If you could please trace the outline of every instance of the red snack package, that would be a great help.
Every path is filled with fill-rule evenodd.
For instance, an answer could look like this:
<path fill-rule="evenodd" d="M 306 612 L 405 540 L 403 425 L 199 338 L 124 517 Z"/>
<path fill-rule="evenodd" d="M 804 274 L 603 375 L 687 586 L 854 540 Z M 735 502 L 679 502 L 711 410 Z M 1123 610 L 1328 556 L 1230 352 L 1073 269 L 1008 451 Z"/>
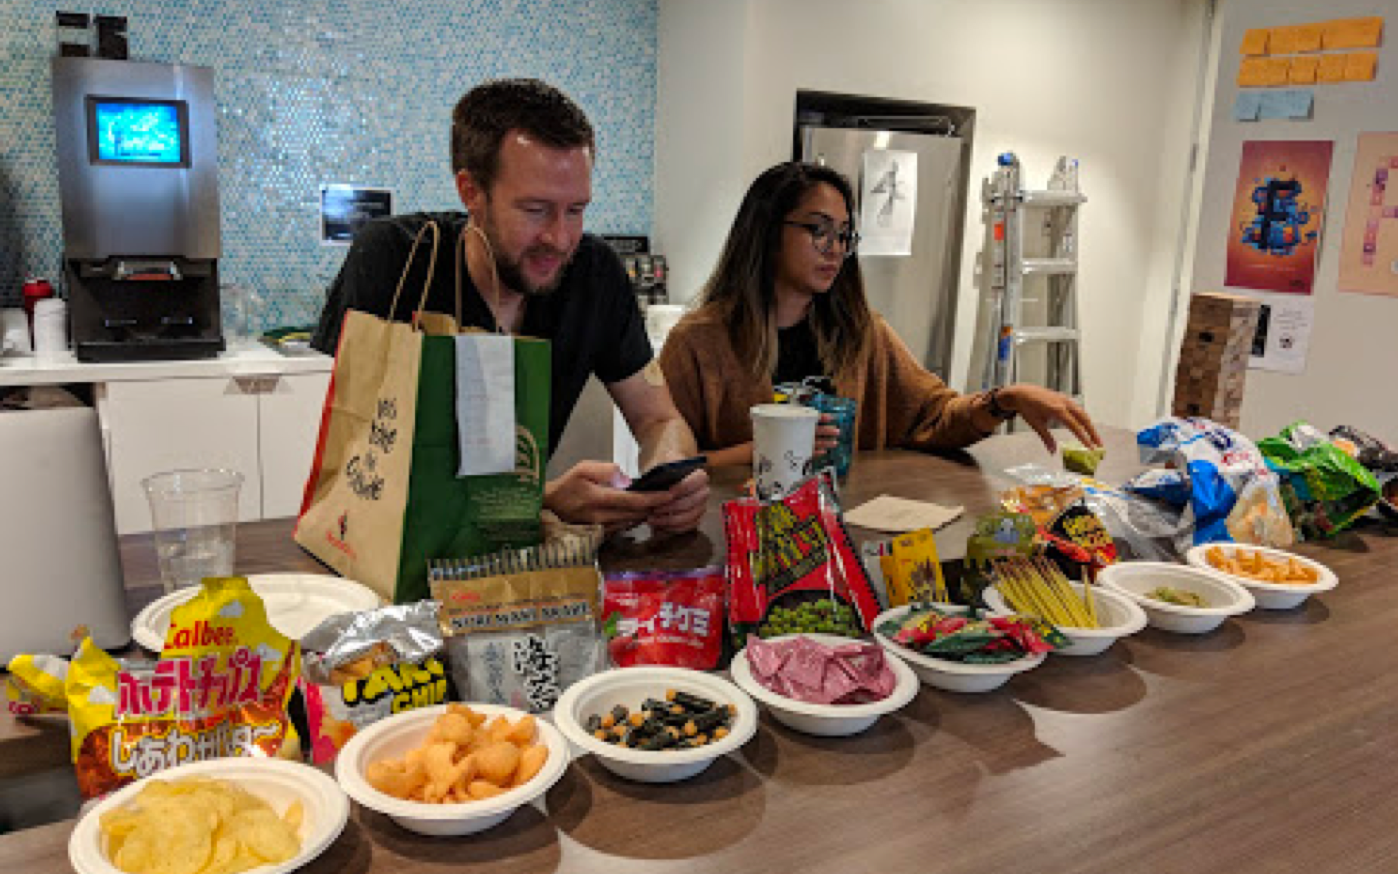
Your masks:
<path fill-rule="evenodd" d="M 728 548 L 729 625 L 735 647 L 741 648 L 750 634 L 767 637 L 803 631 L 819 631 L 855 637 L 868 632 L 880 609 L 862 563 L 843 524 L 828 476 L 823 474 L 808 479 L 785 498 L 769 502 L 743 498 L 727 502 L 723 507 Z"/>
<path fill-rule="evenodd" d="M 721 653 L 725 582 L 722 569 L 715 567 L 685 572 L 627 572 L 607 574 L 605 578 L 602 615 L 611 659 L 618 668 L 639 665 L 669 665 L 709 671 L 717 667 Z"/>

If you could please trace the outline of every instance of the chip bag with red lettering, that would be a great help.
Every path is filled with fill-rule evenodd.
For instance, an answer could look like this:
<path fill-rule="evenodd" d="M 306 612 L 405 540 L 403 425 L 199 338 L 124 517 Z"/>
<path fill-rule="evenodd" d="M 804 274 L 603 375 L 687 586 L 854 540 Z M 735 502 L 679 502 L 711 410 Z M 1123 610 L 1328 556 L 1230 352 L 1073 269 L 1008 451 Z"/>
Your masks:
<path fill-rule="evenodd" d="M 207 578 L 196 595 L 173 610 L 164 648 L 156 662 L 121 662 L 85 638 L 69 662 L 42 656 L 17 655 L 8 666 L 19 683 L 52 699 L 61 687 L 71 724 L 71 753 L 83 798 L 99 797 L 143 777 L 180 764 L 223 757 L 299 757 L 299 742 L 286 711 L 299 672 L 300 652 L 297 643 L 276 631 L 268 621 L 262 600 L 241 577 Z"/>
<path fill-rule="evenodd" d="M 716 567 L 684 572 L 626 572 L 607 574 L 605 578 L 603 605 L 603 625 L 608 638 L 608 649 L 612 662 L 618 667 L 641 665 L 669 665 L 709 671 L 717 667 L 721 655 L 725 582 L 722 569 Z"/>
<path fill-rule="evenodd" d="M 863 565 L 844 526 L 829 476 L 824 473 L 807 479 L 785 498 L 769 501 L 742 499 L 725 502 L 723 509 L 728 549 L 729 621 L 734 647 L 742 648 L 753 632 L 764 638 L 802 632 L 822 632 L 854 637 L 865 635 L 881 609 Z"/>

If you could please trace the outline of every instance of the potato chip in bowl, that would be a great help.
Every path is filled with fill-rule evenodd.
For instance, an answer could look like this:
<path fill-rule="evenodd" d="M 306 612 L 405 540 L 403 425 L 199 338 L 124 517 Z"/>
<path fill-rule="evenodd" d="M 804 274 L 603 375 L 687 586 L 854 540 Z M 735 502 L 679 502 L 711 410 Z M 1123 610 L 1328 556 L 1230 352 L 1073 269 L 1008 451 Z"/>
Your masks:
<path fill-rule="evenodd" d="M 159 772 L 158 776 L 133 783 L 99 803 L 78 823 L 69 842 L 70 860 L 79 874 L 236 874 L 256 868 L 262 874 L 291 871 L 320 854 L 340 834 L 348 818 L 349 802 L 333 779 L 312 767 L 274 759 L 229 758 L 195 763 Z"/>

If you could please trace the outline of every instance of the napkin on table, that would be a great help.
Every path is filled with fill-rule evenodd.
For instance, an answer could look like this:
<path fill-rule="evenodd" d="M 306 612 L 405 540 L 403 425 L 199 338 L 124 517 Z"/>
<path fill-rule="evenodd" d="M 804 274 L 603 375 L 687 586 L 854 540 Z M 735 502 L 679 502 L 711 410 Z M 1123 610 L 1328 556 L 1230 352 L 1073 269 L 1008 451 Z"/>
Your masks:
<path fill-rule="evenodd" d="M 846 513 L 844 518 L 847 523 L 861 527 L 892 533 L 901 533 L 927 528 L 934 530 L 947 524 L 959 517 L 965 511 L 963 506 L 947 507 L 933 503 L 902 498 L 886 495 L 881 495 Z"/>

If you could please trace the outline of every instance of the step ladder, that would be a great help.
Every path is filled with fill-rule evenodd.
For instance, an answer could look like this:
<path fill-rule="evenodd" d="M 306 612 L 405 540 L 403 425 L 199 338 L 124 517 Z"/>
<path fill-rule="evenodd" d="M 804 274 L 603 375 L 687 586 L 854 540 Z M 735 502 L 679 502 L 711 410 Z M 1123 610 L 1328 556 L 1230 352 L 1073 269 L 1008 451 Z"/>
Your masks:
<path fill-rule="evenodd" d="M 1024 381 L 1022 358 L 1031 347 L 1044 350 L 1043 385 L 1081 401 L 1080 334 L 1076 299 L 1078 207 L 1087 201 L 1078 189 L 1076 159 L 1060 157 L 1046 190 L 1022 189 L 1020 164 L 1013 152 L 998 157 L 996 170 L 982 185 L 983 214 L 987 229 L 985 257 L 982 266 L 982 325 L 977 344 L 981 391 Z M 1041 291 L 1042 302 L 1043 324 L 1025 324 L 1026 285 L 1030 292 Z M 1026 257 L 1026 247 L 1035 253 Z M 1041 239 L 1026 237 L 1033 232 Z"/>

